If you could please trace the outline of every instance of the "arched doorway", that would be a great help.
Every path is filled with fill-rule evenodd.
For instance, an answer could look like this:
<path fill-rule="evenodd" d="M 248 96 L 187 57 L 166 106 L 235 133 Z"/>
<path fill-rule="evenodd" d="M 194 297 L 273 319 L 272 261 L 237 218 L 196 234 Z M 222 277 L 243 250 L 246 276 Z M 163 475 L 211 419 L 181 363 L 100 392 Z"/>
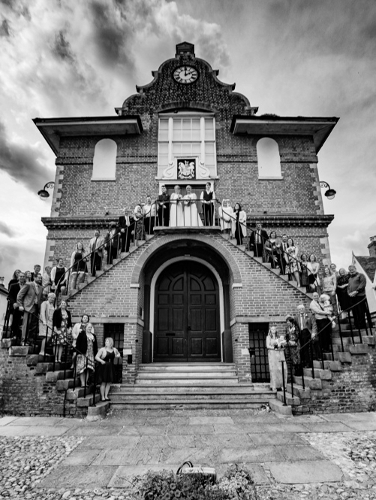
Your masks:
<path fill-rule="evenodd" d="M 178 261 L 164 269 L 158 278 L 155 285 L 154 336 L 154 361 L 174 362 L 183 361 L 219 361 L 221 357 L 219 299 L 218 283 L 216 278 L 209 268 L 195 261 Z"/>

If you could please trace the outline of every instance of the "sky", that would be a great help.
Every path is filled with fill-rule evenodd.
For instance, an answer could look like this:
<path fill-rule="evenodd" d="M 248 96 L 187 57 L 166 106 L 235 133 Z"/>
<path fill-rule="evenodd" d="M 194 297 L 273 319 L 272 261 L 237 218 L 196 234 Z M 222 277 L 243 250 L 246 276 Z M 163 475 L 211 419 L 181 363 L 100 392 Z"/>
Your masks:
<path fill-rule="evenodd" d="M 135 90 L 135 86 L 147 84 L 152 80 L 151 71 L 158 69 L 161 63 L 175 55 L 175 45 L 183 41 L 194 43 L 196 56 L 207 60 L 219 73 L 219 79 L 226 83 L 236 83 L 236 90 L 247 96 L 252 106 L 259 106 L 258 114 L 273 113 L 282 116 L 338 116 L 340 120 L 318 155 L 320 179 L 329 183 L 338 193 L 333 201 L 324 200 L 325 212 L 336 216 L 329 228 L 332 261 L 341 267 L 350 264 L 352 253 L 368 256 L 369 237 L 376 235 L 376 206 L 375 195 L 376 173 L 376 84 L 376 2 L 369 0 L 180 0 L 0 0 L 0 275 L 8 282 L 15 268 L 29 270 L 37 263 L 43 264 L 47 232 L 40 219 L 50 215 L 51 196 L 47 201 L 40 200 L 36 192 L 55 176 L 55 157 L 32 121 L 36 117 L 110 116 Z"/>

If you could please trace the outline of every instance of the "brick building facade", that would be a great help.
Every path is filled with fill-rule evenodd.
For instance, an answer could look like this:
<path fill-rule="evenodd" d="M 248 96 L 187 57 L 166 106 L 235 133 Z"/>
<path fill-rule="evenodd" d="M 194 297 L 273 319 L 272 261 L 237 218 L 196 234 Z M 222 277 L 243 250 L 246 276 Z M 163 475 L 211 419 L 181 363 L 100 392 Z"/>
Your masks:
<path fill-rule="evenodd" d="M 35 123 L 57 156 L 55 187 L 50 218 L 42 219 L 48 230 L 45 266 L 61 256 L 67 262 L 78 241 L 83 241 L 86 247 L 95 229 L 106 230 L 110 222 L 116 221 L 124 207 L 132 209 L 149 195 L 155 200 L 165 183 L 170 193 L 176 183 L 184 189 L 189 183 L 198 194 L 209 180 L 213 185 L 217 200 L 229 199 L 232 205 L 239 202 L 247 214 L 247 222 L 251 225 L 260 220 L 268 232 L 272 229 L 292 236 L 302 252 L 315 254 L 323 264 L 330 262 L 327 228 L 334 216 L 324 214 L 317 165 L 317 154 L 337 122 L 337 118 L 258 116 L 246 97 L 234 91 L 235 86 L 222 83 L 207 62 L 195 57 L 193 44 L 178 44 L 175 57 L 164 62 L 157 71 L 153 71 L 153 82 L 141 87 L 117 109 L 115 117 L 35 119 Z M 253 325 L 282 324 L 287 313 L 294 312 L 298 303 L 307 303 L 310 299 L 303 291 L 224 238 L 215 222 L 213 227 L 187 228 L 157 228 L 152 237 L 70 297 L 70 307 L 76 320 L 84 312 L 89 313 L 100 341 L 116 327 L 123 337 L 125 353 L 132 355 L 132 362 L 124 371 L 123 381 L 134 382 L 140 362 L 161 361 L 222 361 L 235 363 L 240 379 L 249 379 L 251 371 L 248 349 Z M 268 162 L 261 163 L 261 143 L 267 138 L 277 152 L 277 169 L 268 171 Z M 96 171 L 96 158 L 103 140 L 114 152 L 104 169 Z M 194 174 L 179 175 L 179 161 L 188 161 L 194 165 Z M 157 320 L 164 310 L 165 320 Z"/>

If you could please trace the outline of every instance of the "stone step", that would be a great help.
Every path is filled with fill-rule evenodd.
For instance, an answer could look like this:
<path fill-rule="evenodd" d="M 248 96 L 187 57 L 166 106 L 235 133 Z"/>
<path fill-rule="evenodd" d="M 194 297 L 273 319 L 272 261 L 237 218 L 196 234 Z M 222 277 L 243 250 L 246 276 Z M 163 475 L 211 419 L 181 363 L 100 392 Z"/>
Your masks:
<path fill-rule="evenodd" d="M 194 385 L 198 386 L 211 384 L 210 385 L 221 386 L 225 383 L 226 384 L 237 385 L 240 383 L 236 377 L 220 378 L 211 378 L 207 377 L 205 379 L 201 377 L 189 378 L 184 377 L 171 379 L 170 377 L 162 378 L 157 379 L 153 377 L 152 378 L 148 377 L 141 378 L 137 377 L 135 381 L 135 385 L 147 385 L 154 384 L 157 382 L 163 383 L 166 386 L 175 386 Z"/>
<path fill-rule="evenodd" d="M 102 270 L 100 271 L 96 271 L 96 276 L 97 278 L 104 274 L 104 271 Z"/>
<path fill-rule="evenodd" d="M 292 394 L 302 400 L 306 399 L 310 399 L 311 395 L 311 392 L 309 387 L 305 386 L 305 388 L 302 388 L 304 387 L 297 384 L 292 385 L 294 386 L 291 390 L 291 384 L 286 387 L 286 392 L 290 394 L 291 395 Z M 293 392 L 290 391 L 292 390 L 293 388 Z"/>
<path fill-rule="evenodd" d="M 82 387 L 76 386 L 74 390 L 72 389 L 74 388 L 70 388 L 67 390 L 66 399 L 70 401 L 78 400 L 80 398 L 84 399 L 84 393 L 86 399 L 90 397 L 92 395 L 93 391 L 93 386 L 90 386 L 86 387 L 86 392 L 84 387 Z M 72 381 L 73 383 L 73 378 Z"/>
<path fill-rule="evenodd" d="M 345 346 L 345 353 L 346 351 L 354 355 L 365 355 L 369 353 L 371 349 L 371 347 L 367 344 L 357 344 L 355 345 Z"/>
<path fill-rule="evenodd" d="M 287 416 L 291 416 L 292 414 L 292 410 L 291 406 L 287 405 L 285 405 L 280 401 L 276 398 L 277 399 L 270 399 L 268 403 L 272 411 Z"/>
<path fill-rule="evenodd" d="M 352 357 L 350 352 L 338 352 L 337 355 L 337 359 L 342 363 L 352 364 Z"/>
<path fill-rule="evenodd" d="M 169 400 L 178 401 L 182 400 L 185 401 L 193 401 L 206 399 L 209 401 L 215 400 L 216 401 L 230 401 L 242 399 L 244 401 L 248 402 L 254 400 L 263 400 L 267 401 L 271 396 L 271 391 L 263 392 L 259 391 L 246 393 L 240 393 L 229 391 L 219 393 L 206 391 L 204 392 L 179 392 L 175 391 L 167 392 L 166 391 L 158 393 L 158 395 L 153 391 L 149 392 L 132 393 L 124 392 L 111 392 L 111 401 L 114 403 L 126 402 L 130 399 L 142 399 L 143 401 L 156 400 L 171 401 Z"/>
<path fill-rule="evenodd" d="M 255 257 L 257 256 L 253 257 L 253 259 L 260 263 L 262 263 L 262 257 Z"/>
<path fill-rule="evenodd" d="M 286 392 L 285 396 L 287 405 L 296 405 L 294 406 L 300 405 L 300 400 L 298 397 L 290 395 L 292 394 Z M 285 401 L 283 392 L 279 391 L 278 393 L 277 391 L 277 399 L 283 403 Z"/>
<path fill-rule="evenodd" d="M 314 368 L 321 369 L 330 369 L 330 367 L 331 361 L 327 360 L 322 361 L 318 361 L 314 360 L 313 363 Z"/>
<path fill-rule="evenodd" d="M 54 371 L 50 371 L 46 372 L 46 382 L 57 382 L 57 380 L 62 380 L 66 378 L 68 379 L 73 377 L 73 370 L 56 370 Z"/>
<path fill-rule="evenodd" d="M 56 390 L 60 392 L 66 390 L 71 389 L 75 386 L 76 387 L 80 387 L 80 381 L 79 377 L 76 378 L 76 382 L 74 385 L 74 379 L 70 378 L 59 380 L 56 381 Z"/>
<path fill-rule="evenodd" d="M 327 369 L 315 368 L 314 370 L 315 378 L 319 378 L 322 380 L 331 380 L 332 378 L 332 374 L 330 370 L 331 369 Z M 310 377 L 313 371 L 309 368 L 304 368 L 303 373 L 304 371 L 304 376 Z"/>
<path fill-rule="evenodd" d="M 263 262 L 263 266 L 268 269 L 271 269 L 271 264 L 267 262 Z"/>
<path fill-rule="evenodd" d="M 210 384 L 190 385 L 184 385 L 174 386 L 163 384 L 133 385 L 121 384 L 118 385 L 112 385 L 111 389 L 111 393 L 122 393 L 130 394 L 135 393 L 139 394 L 144 393 L 172 393 L 176 394 L 185 393 L 210 393 L 214 394 L 233 393 L 239 394 L 260 393 L 271 393 L 271 388 L 256 388 L 251 384 L 238 384 L 235 386 L 230 384 L 214 386 Z"/>
<path fill-rule="evenodd" d="M 92 406 L 94 398 L 95 397 L 91 394 L 90 394 L 85 397 L 81 397 L 77 398 L 77 406 L 80 407 L 87 407 Z M 96 393 L 95 398 L 96 403 L 98 403 L 100 400 L 100 395 Z"/>
<path fill-rule="evenodd" d="M 111 401 L 111 408 L 115 409 L 132 410 L 169 410 L 182 409 L 186 410 L 207 409 L 243 409 L 258 408 L 263 405 L 269 400 L 263 400 L 263 399 L 248 401 L 250 402 L 244 401 L 244 398 L 238 400 L 224 401 L 206 400 L 208 399 L 198 400 L 170 400 L 164 401 L 159 398 L 154 400 L 128 399 L 126 403 L 120 403 L 116 404 Z"/>
<path fill-rule="evenodd" d="M 305 386 L 306 387 L 312 390 L 321 390 L 322 388 L 322 383 L 320 378 L 312 378 L 311 376 L 304 376 L 304 380 Z M 293 376 L 294 384 L 298 384 L 296 385 L 301 386 L 303 385 L 301 376 Z M 291 383 L 290 386 L 291 388 Z M 316 377 L 316 373 L 315 376 Z"/>
<path fill-rule="evenodd" d="M 139 373 L 202 373 L 209 373 L 218 372 L 225 373 L 230 372 L 234 373 L 236 370 L 234 364 L 227 364 L 219 365 L 217 364 L 213 366 L 210 364 L 200 365 L 192 364 L 188 366 L 186 365 L 156 365 L 158 364 L 142 365 L 142 363 L 139 367 Z"/>
<path fill-rule="evenodd" d="M 169 372 L 159 372 L 139 371 L 137 378 L 138 380 L 145 379 L 163 379 L 167 378 L 171 380 L 176 379 L 197 379 L 218 378 L 223 379 L 232 378 L 236 378 L 236 373 L 234 369 L 230 371 L 214 371 L 202 372 L 204 371 L 196 372 L 186 372 L 188 371 L 177 372 L 173 371 Z"/>
<path fill-rule="evenodd" d="M 271 269 L 271 271 L 277 275 L 280 275 L 281 270 L 279 268 L 277 269 Z"/>
<path fill-rule="evenodd" d="M 253 257 L 254 257 L 254 251 L 252 251 L 246 250 L 245 252 L 248 256 Z"/>
<path fill-rule="evenodd" d="M 238 248 L 244 252 L 246 250 L 246 246 L 244 245 L 238 245 Z"/>
<path fill-rule="evenodd" d="M 88 277 L 87 275 L 87 280 L 88 284 L 89 284 L 95 280 L 96 278 L 90 275 Z"/>

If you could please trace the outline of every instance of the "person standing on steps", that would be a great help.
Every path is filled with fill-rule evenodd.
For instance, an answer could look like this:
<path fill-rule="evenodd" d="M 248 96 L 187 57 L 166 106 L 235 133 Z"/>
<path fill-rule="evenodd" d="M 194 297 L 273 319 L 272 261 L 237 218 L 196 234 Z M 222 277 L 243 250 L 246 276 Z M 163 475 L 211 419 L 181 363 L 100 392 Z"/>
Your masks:
<path fill-rule="evenodd" d="M 283 386 L 282 367 L 281 362 L 285 360 L 284 352 L 280 344 L 280 339 L 276 327 L 272 326 L 269 330 L 266 340 L 266 347 L 268 350 L 268 357 L 270 377 L 270 386 L 273 391 L 280 390 Z M 287 382 L 287 372 L 285 369 L 285 386 Z"/>
<path fill-rule="evenodd" d="M 53 342 L 55 358 L 55 362 L 61 363 L 63 351 L 71 334 L 72 328 L 71 314 L 67 307 L 67 302 L 64 300 L 62 300 L 59 308 L 56 309 L 53 314 L 53 333 L 54 335 Z"/>
<path fill-rule="evenodd" d="M 109 392 L 111 385 L 114 381 L 114 361 L 115 357 L 119 358 L 121 356 L 119 352 L 113 345 L 114 343 L 112 338 L 109 337 L 105 339 L 105 346 L 100 349 L 99 350 L 95 358 L 95 359 L 100 365 L 99 372 L 100 392 L 102 401 L 111 401 L 108 397 Z"/>
<path fill-rule="evenodd" d="M 68 277 L 68 273 L 67 268 L 64 267 L 64 262 L 62 258 L 57 259 L 57 265 L 51 269 L 51 290 L 58 296 L 61 291 L 62 296 L 66 293 L 67 287 Z"/>
<path fill-rule="evenodd" d="M 90 240 L 89 247 L 89 251 L 91 255 L 91 264 L 90 268 L 91 276 L 94 277 L 96 276 L 96 271 L 101 271 L 104 252 L 104 243 L 105 243 L 104 239 L 100 234 L 100 230 L 95 230 L 94 237 Z"/>
<path fill-rule="evenodd" d="M 76 367 L 76 373 L 80 376 L 81 386 L 82 387 L 86 386 L 89 378 L 89 372 L 94 372 L 95 368 L 95 357 L 98 351 L 97 344 L 97 340 L 90 323 L 88 323 L 85 329 L 81 329 L 76 341 L 77 358 Z"/>
<path fill-rule="evenodd" d="M 355 328 L 364 329 L 366 326 L 365 317 L 367 316 L 369 326 L 372 327 L 372 320 L 370 316 L 365 290 L 366 286 L 366 279 L 364 274 L 358 272 L 355 265 L 351 265 L 348 267 L 349 273 L 349 278 L 347 292 L 350 298 L 354 319 Z"/>
<path fill-rule="evenodd" d="M 34 342 L 38 327 L 38 302 L 41 295 L 38 284 L 34 281 L 25 283 L 17 294 L 17 302 L 19 311 L 23 312 L 22 335 L 21 342 L 22 344 Z"/>
<path fill-rule="evenodd" d="M 232 220 L 232 234 L 236 239 L 238 245 L 242 245 L 243 237 L 246 237 L 247 233 L 246 220 L 247 219 L 246 212 L 244 211 L 239 203 L 236 203 L 233 210 L 233 214 L 234 218 Z"/>
<path fill-rule="evenodd" d="M 123 215 L 120 216 L 118 222 L 118 228 L 120 236 L 121 242 L 121 253 L 128 253 L 130 247 L 131 235 L 134 234 L 135 224 L 135 218 L 131 215 L 131 211 L 125 208 L 124 207 Z"/>
<path fill-rule="evenodd" d="M 112 264 L 114 259 L 118 258 L 117 257 L 119 242 L 119 237 L 117 228 L 115 223 L 111 223 L 109 227 L 109 230 L 105 238 L 107 254 L 107 264 Z"/>
<path fill-rule="evenodd" d="M 20 310 L 19 305 L 17 301 L 17 297 L 19 292 L 26 282 L 26 277 L 24 273 L 20 271 L 18 274 L 18 282 L 14 282 L 9 288 L 8 299 L 13 317 L 11 327 L 12 335 L 18 342 L 20 335 L 20 328 L 22 313 Z"/>
<path fill-rule="evenodd" d="M 309 368 L 311 359 L 310 353 L 311 351 L 311 346 L 312 332 L 313 328 L 311 315 L 307 315 L 304 304 L 297 305 L 298 314 L 294 318 L 295 322 L 298 326 L 299 330 L 300 350 L 301 362 L 303 368 Z"/>
<path fill-rule="evenodd" d="M 55 309 L 54 303 L 56 298 L 55 294 L 51 292 L 48 295 L 48 299 L 41 304 L 40 317 L 39 331 L 39 335 L 42 339 L 41 348 L 39 354 L 41 355 L 45 355 L 46 347 L 46 342 L 52 338 L 53 330 L 53 316 Z"/>
<path fill-rule="evenodd" d="M 250 236 L 249 245 L 250 250 L 254 252 L 255 257 L 259 257 L 264 258 L 264 247 L 266 242 L 269 238 L 267 233 L 262 227 L 261 222 L 256 222 L 256 228 L 252 232 Z"/>
<path fill-rule="evenodd" d="M 87 265 L 85 257 L 85 250 L 83 246 L 82 242 L 78 242 L 74 251 L 72 252 L 70 264 L 72 278 L 71 283 L 71 290 L 75 290 L 77 286 L 85 281 L 85 275 L 87 272 Z"/>

